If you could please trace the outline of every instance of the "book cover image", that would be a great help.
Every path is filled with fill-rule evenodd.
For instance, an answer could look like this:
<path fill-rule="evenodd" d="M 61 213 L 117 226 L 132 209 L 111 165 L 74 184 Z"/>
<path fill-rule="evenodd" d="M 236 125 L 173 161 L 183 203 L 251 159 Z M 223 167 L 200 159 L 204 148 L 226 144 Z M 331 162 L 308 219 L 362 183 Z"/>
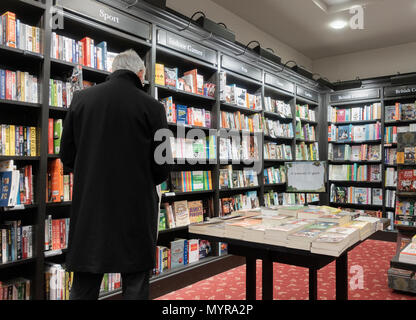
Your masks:
<path fill-rule="evenodd" d="M 415 156 L 416 136 L 416 132 L 406 132 L 402 133 L 398 133 L 397 136 L 397 162 L 398 164 L 402 164 L 415 163 Z"/>
<path fill-rule="evenodd" d="M 339 126 L 338 129 L 338 137 L 337 141 L 341 142 L 345 141 L 349 141 L 350 139 L 350 127 L 348 126 Z"/>

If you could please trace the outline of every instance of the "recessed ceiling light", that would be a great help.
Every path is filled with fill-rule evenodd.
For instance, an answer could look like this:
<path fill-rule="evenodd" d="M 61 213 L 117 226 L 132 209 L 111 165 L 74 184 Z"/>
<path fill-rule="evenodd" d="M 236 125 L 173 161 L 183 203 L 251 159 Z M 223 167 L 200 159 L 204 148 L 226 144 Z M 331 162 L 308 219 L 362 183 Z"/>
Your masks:
<path fill-rule="evenodd" d="M 347 26 L 347 22 L 341 20 L 338 20 L 334 21 L 330 23 L 330 27 L 334 29 L 342 29 L 346 27 Z"/>

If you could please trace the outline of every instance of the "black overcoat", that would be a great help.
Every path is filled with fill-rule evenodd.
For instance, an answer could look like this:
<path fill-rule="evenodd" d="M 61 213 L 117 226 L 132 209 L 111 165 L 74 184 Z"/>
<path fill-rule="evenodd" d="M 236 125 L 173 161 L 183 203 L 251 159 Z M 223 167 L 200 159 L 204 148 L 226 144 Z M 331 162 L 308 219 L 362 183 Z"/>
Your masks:
<path fill-rule="evenodd" d="M 66 265 L 68 270 L 81 272 L 102 273 L 131 273 L 153 269 L 157 236 L 158 200 L 156 186 L 167 179 L 170 169 L 169 165 L 157 165 L 154 160 L 154 151 L 160 142 L 153 141 L 156 130 L 168 127 L 165 111 L 163 106 L 143 90 L 140 80 L 133 72 L 126 70 L 118 70 L 109 76 L 106 82 L 78 92 L 74 96 L 64 123 L 60 152 L 60 156 L 65 168 L 74 169 L 73 196 L 70 219 L 69 241 Z"/>

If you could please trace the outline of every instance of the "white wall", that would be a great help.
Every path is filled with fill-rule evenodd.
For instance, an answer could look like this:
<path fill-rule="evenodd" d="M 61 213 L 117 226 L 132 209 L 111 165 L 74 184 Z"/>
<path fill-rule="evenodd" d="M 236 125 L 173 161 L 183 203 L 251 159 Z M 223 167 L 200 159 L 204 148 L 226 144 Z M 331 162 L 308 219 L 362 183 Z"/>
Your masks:
<path fill-rule="evenodd" d="M 408 44 L 365 51 L 320 59 L 313 61 L 313 71 L 327 77 L 330 81 L 345 80 L 350 80 L 354 79 L 358 76 L 362 79 L 396 74 L 398 72 L 403 73 L 416 72 L 416 41 Z"/>
<path fill-rule="evenodd" d="M 298 64 L 303 66 L 310 70 L 312 69 L 312 59 L 307 57 L 276 39 L 271 35 L 262 31 L 247 21 L 236 15 L 230 11 L 209 0 L 167 0 L 167 5 L 168 7 L 185 15 L 190 18 L 195 11 L 202 11 L 206 14 L 207 18 L 210 18 L 216 22 L 224 22 L 228 28 L 235 32 L 237 41 L 246 44 L 252 40 L 256 40 L 260 42 L 261 46 L 265 48 L 270 47 L 281 57 L 283 62 L 290 60 L 295 60 Z M 239 2 L 236 0 L 236 4 Z"/>

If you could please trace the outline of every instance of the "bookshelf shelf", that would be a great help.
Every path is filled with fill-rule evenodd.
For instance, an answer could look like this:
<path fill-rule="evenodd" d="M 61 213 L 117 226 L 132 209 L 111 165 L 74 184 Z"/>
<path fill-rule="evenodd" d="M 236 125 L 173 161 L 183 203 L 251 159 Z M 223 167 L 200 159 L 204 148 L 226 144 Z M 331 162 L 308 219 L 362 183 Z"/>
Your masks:
<path fill-rule="evenodd" d="M 381 119 L 376 119 L 374 120 L 367 120 L 353 121 L 335 122 L 328 122 L 328 124 L 330 124 L 338 126 L 347 125 L 351 124 L 354 125 L 371 124 L 379 122 L 381 122 Z"/>
<path fill-rule="evenodd" d="M 49 105 L 49 110 L 52 111 L 60 112 L 65 113 L 67 113 L 69 110 L 69 108 L 58 107 L 50 106 Z"/>
<path fill-rule="evenodd" d="M 373 208 L 380 209 L 384 206 L 380 205 L 366 204 L 361 204 L 343 203 L 338 203 L 330 202 L 331 205 L 339 207 L 349 207 L 353 208 L 364 209 L 368 207 L 369 208 Z"/>
<path fill-rule="evenodd" d="M 18 266 L 32 263 L 36 261 L 36 260 L 35 256 L 34 258 L 31 258 L 14 261 L 6 263 L 0 263 L 0 270 L 12 267 L 14 267 Z"/>
<path fill-rule="evenodd" d="M 285 136 L 273 137 L 268 135 L 264 135 L 264 139 L 266 140 L 275 141 L 290 141 L 295 139 L 292 137 L 283 137 Z"/>
<path fill-rule="evenodd" d="M 162 194 L 162 199 L 165 198 L 171 198 L 181 196 L 191 195 L 200 194 L 210 194 L 215 192 L 212 190 L 205 190 L 203 191 L 199 191 L 181 192 L 167 192 Z"/>
<path fill-rule="evenodd" d="M 397 191 L 396 194 L 396 196 L 403 197 L 416 197 L 416 192 L 403 192 Z"/>
<path fill-rule="evenodd" d="M 267 163 L 275 163 L 277 162 L 279 163 L 290 162 L 294 160 L 290 160 L 274 159 L 264 159 L 264 162 Z"/>
<path fill-rule="evenodd" d="M 316 102 L 308 99 L 306 98 L 301 97 L 297 96 L 296 99 L 296 103 L 299 104 L 308 104 L 309 106 L 310 107 L 315 108 L 319 106 L 319 103 Z"/>
<path fill-rule="evenodd" d="M 185 124 L 185 125 L 174 123 L 168 123 L 169 126 L 174 128 L 181 129 L 179 128 L 184 128 L 185 130 L 196 129 L 200 129 L 207 132 L 211 130 L 217 130 L 212 128 L 202 127 L 198 126 L 190 125 Z"/>
<path fill-rule="evenodd" d="M 353 145 L 362 144 L 381 144 L 382 141 L 380 140 L 365 140 L 361 141 L 328 141 L 328 143 L 337 144 L 349 144 Z"/>
<path fill-rule="evenodd" d="M 294 98 L 294 94 L 275 87 L 267 84 L 264 85 L 266 95 L 272 94 L 270 95 L 276 95 L 280 97 L 280 99 L 285 100 L 292 99 Z"/>
<path fill-rule="evenodd" d="M 404 120 L 386 121 L 384 122 L 385 126 L 401 126 L 405 125 L 414 124 L 416 123 L 416 119 L 412 120 Z"/>
<path fill-rule="evenodd" d="M 61 249 L 57 250 L 53 250 L 47 251 L 44 252 L 44 256 L 45 258 L 54 257 L 65 254 L 67 253 L 67 249 Z"/>
<path fill-rule="evenodd" d="M 307 123 L 313 125 L 318 125 L 318 122 L 317 121 L 313 121 L 308 119 L 300 118 L 296 118 L 296 120 L 301 122 L 302 123 Z"/>
<path fill-rule="evenodd" d="M 311 143 L 319 142 L 316 140 L 310 140 L 300 139 L 296 138 L 296 142 L 300 142 Z"/>
<path fill-rule="evenodd" d="M 222 191 L 223 193 L 230 192 L 236 192 L 250 190 L 258 189 L 261 187 L 259 186 L 252 186 L 248 187 L 244 187 L 234 188 L 221 189 L 219 190 L 220 194 Z"/>
<path fill-rule="evenodd" d="M 188 230 L 188 226 L 180 226 L 182 227 L 168 228 L 170 229 L 161 230 L 160 229 L 159 234 L 175 232 L 179 231 Z"/>
<path fill-rule="evenodd" d="M 405 163 L 401 164 L 397 164 L 398 167 L 404 166 L 405 167 L 411 167 L 416 166 L 416 163 Z"/>
<path fill-rule="evenodd" d="M 282 186 L 286 186 L 286 183 L 275 183 L 271 184 L 264 184 L 265 189 L 266 188 L 270 188 Z"/>
<path fill-rule="evenodd" d="M 328 160 L 328 163 L 333 164 L 355 164 L 353 163 L 362 164 L 381 164 L 382 162 L 382 160 L 375 161 L 369 160 L 352 161 L 350 160 Z"/>
<path fill-rule="evenodd" d="M 0 161 L 14 160 L 17 161 L 39 161 L 41 157 L 37 156 L 2 156 L 0 154 Z"/>
<path fill-rule="evenodd" d="M 60 157 L 59 154 L 48 154 L 48 159 L 56 159 Z"/>
<path fill-rule="evenodd" d="M 49 207 L 53 207 L 68 206 L 72 205 L 72 201 L 64 201 L 62 202 L 50 202 L 46 203 L 46 206 Z"/>
<path fill-rule="evenodd" d="M 41 54 L 34 52 L 26 50 L 24 50 L 3 45 L 0 45 L 0 54 L 5 54 L 12 55 L 16 58 L 21 59 L 29 59 L 33 61 L 37 61 L 41 62 L 44 58 L 45 57 Z"/>
<path fill-rule="evenodd" d="M 187 64 L 187 66 L 192 65 L 200 67 L 208 70 L 203 70 L 209 72 L 217 72 L 217 66 L 189 56 L 159 45 L 156 45 L 156 59 L 157 63 L 168 61 L 166 62 L 172 62 L 173 65 L 177 63 L 182 66 Z"/>
<path fill-rule="evenodd" d="M 159 96 L 163 94 L 164 97 L 167 96 L 166 93 L 173 96 L 178 96 L 182 97 L 195 99 L 200 101 L 202 100 L 203 101 L 214 102 L 216 99 L 212 97 L 208 96 L 200 95 L 194 93 L 176 89 L 176 88 L 159 85 L 155 85 L 155 86 L 159 91 L 160 89 Z"/>
<path fill-rule="evenodd" d="M 1 208 L 0 212 L 2 212 L 4 214 L 10 213 L 11 214 L 15 213 L 15 212 L 27 210 L 36 208 L 39 206 L 36 204 L 32 204 L 28 205 L 18 205 L 14 207 L 2 208 Z"/>
<path fill-rule="evenodd" d="M 3 106 L 11 106 L 16 107 L 16 106 L 20 107 L 33 108 L 40 109 L 42 104 L 36 103 L 23 102 L 14 100 L 0 99 L 0 109 L 2 105 Z"/>
<path fill-rule="evenodd" d="M 261 113 L 263 111 L 261 110 L 256 110 L 238 106 L 239 105 L 236 105 L 224 102 L 221 102 L 221 109 L 223 109 L 233 111 L 239 111 L 244 113 L 251 114 Z"/>
<path fill-rule="evenodd" d="M 264 115 L 265 117 L 276 118 L 283 121 L 293 121 L 293 118 L 289 117 L 287 117 L 280 115 L 280 114 L 268 111 L 264 111 Z"/>

